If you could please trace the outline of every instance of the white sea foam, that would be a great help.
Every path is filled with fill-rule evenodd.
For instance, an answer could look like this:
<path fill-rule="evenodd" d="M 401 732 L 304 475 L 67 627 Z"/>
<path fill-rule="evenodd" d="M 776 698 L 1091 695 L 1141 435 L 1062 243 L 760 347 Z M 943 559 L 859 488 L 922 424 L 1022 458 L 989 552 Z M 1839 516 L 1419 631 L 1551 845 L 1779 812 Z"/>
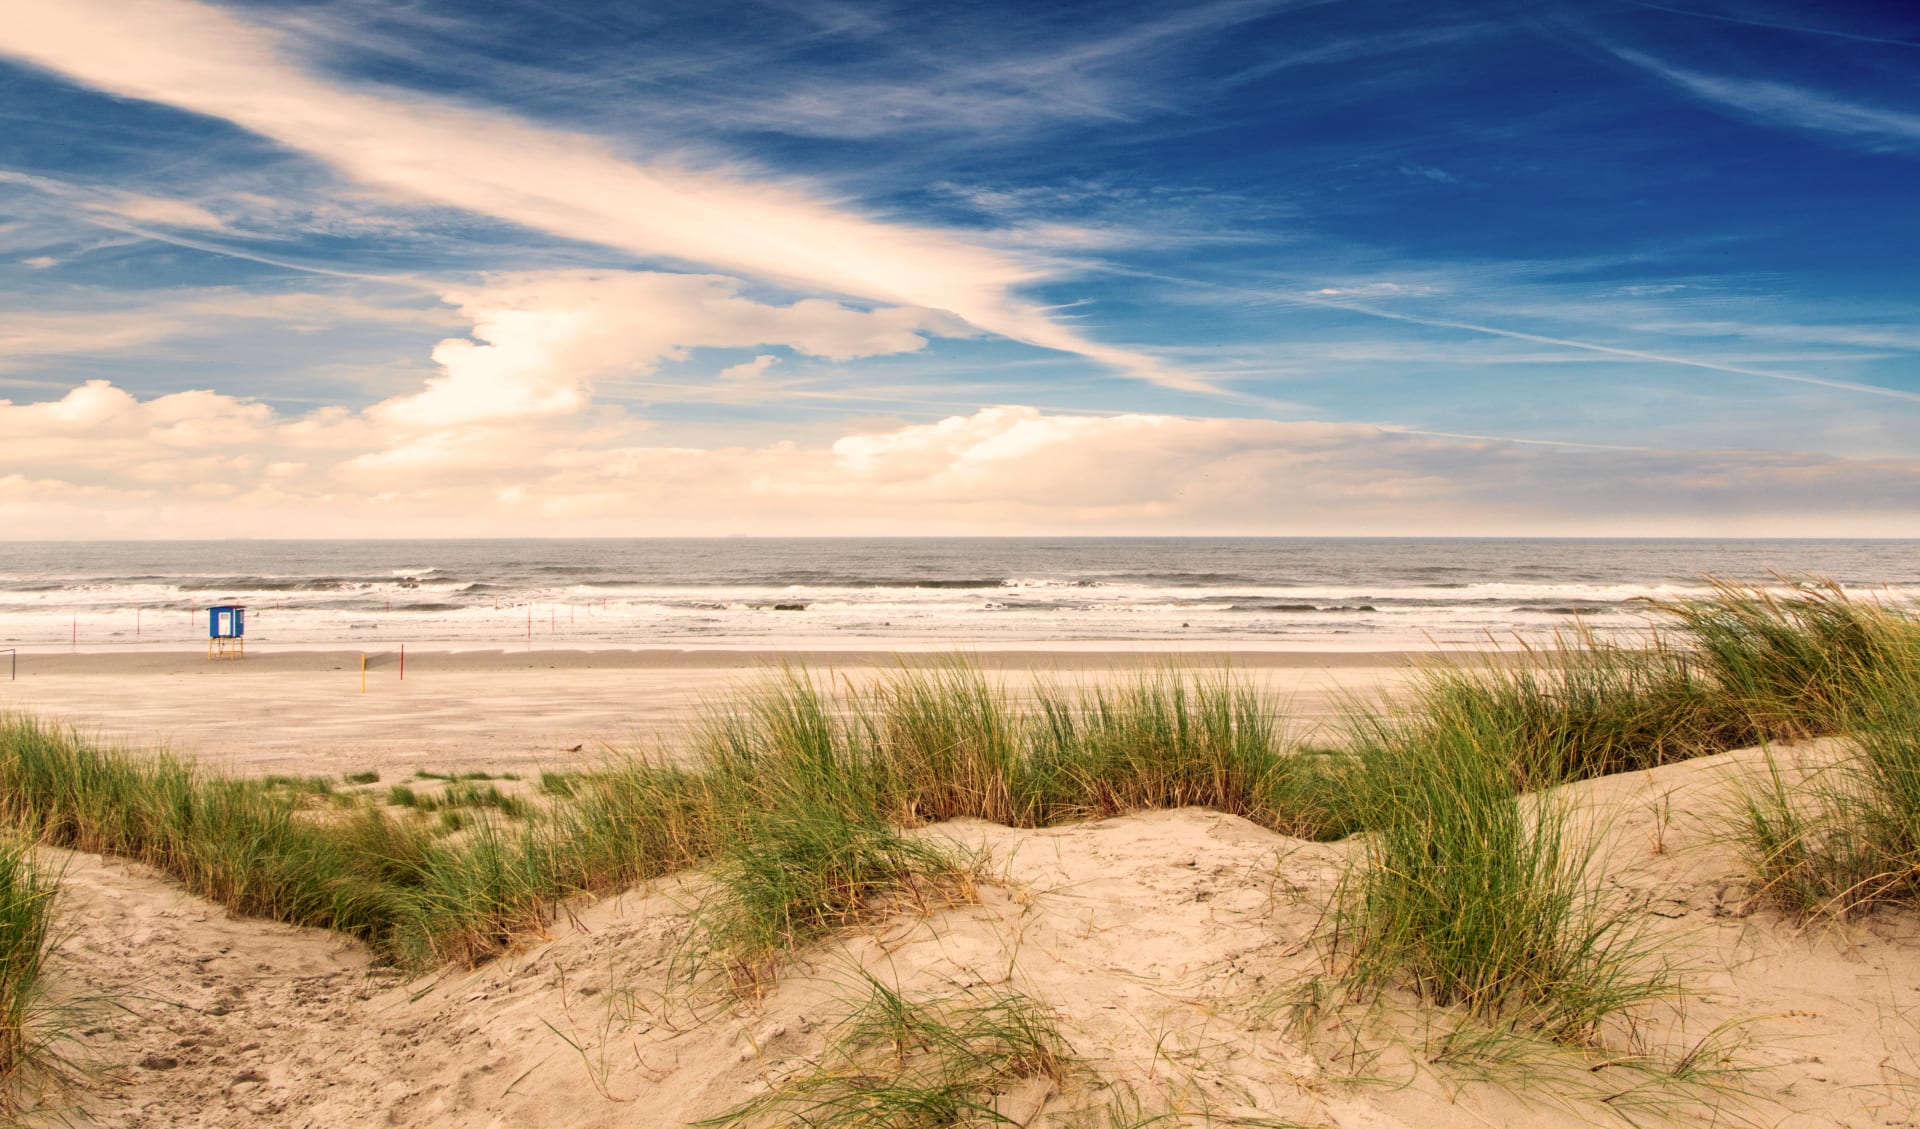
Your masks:
<path fill-rule="evenodd" d="M 1750 542 L 1006 541 L 849 541 L 765 542 L 495 542 L 0 546 L 0 645 L 92 648 L 196 646 L 205 639 L 205 606 L 222 601 L 249 605 L 249 638 L 258 646 L 363 646 L 371 642 L 451 647 L 1079 648 L 1381 650 L 1536 642 L 1577 621 L 1603 633 L 1644 631 L 1651 599 L 1678 599 L 1708 591 L 1702 573 L 1764 578 L 1769 569 L 1789 568 L 1835 576 L 1861 590 L 1896 599 L 1920 598 L 1920 554 L 1910 542 Z"/>

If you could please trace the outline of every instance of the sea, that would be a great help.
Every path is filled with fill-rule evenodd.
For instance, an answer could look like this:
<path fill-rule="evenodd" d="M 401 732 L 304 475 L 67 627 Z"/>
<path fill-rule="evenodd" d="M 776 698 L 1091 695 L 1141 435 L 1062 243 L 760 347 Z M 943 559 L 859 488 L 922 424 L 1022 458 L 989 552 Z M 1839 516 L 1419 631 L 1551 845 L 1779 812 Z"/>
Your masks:
<path fill-rule="evenodd" d="M 1613 635 L 1643 632 L 1658 618 L 1651 602 L 1703 594 L 1714 578 L 1775 583 L 1834 582 L 1863 595 L 1906 602 L 1920 596 L 1920 541 L 1295 538 L 596 539 L 590 540 L 0 542 L 0 649 L 94 651 L 203 647 L 209 605 L 245 604 L 249 649 L 492 649 L 611 648 L 852 650 L 1388 651 L 1532 645 L 1575 629 Z"/>

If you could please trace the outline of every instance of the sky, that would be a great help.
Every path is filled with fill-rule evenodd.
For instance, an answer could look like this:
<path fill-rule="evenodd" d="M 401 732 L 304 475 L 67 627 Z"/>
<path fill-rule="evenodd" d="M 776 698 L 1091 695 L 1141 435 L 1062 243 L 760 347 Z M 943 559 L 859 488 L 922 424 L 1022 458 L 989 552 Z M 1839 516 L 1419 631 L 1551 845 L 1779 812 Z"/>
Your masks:
<path fill-rule="evenodd" d="M 1280 535 L 1920 536 L 1920 3 L 1767 0 L 1203 0 L 1188 4 L 671 0 L 0 0 L 0 538 L 997 534 Z"/>

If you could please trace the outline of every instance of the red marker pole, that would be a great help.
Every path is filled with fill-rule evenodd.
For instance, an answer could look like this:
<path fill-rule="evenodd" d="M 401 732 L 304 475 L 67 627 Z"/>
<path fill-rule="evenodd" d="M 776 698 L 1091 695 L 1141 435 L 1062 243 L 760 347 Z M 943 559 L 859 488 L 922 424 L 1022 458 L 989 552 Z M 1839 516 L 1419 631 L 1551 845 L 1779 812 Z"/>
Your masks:
<path fill-rule="evenodd" d="M 531 625 L 532 619 L 530 607 L 527 614 L 527 638 L 528 646 L 530 649 L 532 630 Z"/>
<path fill-rule="evenodd" d="M 141 634 L 141 609 L 136 608 L 136 638 L 139 638 Z"/>
<path fill-rule="evenodd" d="M 404 680 L 405 662 L 405 645 L 401 643 L 400 650 L 399 675 L 399 680 Z"/>
<path fill-rule="evenodd" d="M 557 633 L 557 611 L 550 606 L 550 633 Z"/>

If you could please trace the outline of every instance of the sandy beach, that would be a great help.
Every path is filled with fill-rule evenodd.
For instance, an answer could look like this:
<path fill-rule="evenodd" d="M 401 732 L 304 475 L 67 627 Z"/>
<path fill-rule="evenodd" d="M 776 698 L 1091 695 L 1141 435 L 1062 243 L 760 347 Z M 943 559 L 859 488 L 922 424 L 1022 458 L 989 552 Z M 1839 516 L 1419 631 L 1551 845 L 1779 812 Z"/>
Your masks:
<path fill-rule="evenodd" d="M 35 853 L 61 876 L 61 943 L 48 965 L 58 994 L 90 1005 L 80 1053 L 112 1077 L 77 1097 L 72 1123 L 120 1127 L 283 1125 L 695 1125 L 818 1080 L 869 1077 L 844 1056 L 882 1053 L 848 1027 L 877 984 L 951 1019 L 1025 999 L 1061 1049 L 1057 1067 L 969 1081 L 991 1109 L 923 1124 L 1011 1123 L 1035 1129 L 1303 1125 L 1344 1129 L 1677 1123 L 1790 1127 L 1910 1125 L 1920 1108 L 1920 1062 L 1911 1050 L 1920 920 L 1908 898 L 1860 915 L 1806 916 L 1770 894 L 1740 815 L 1771 779 L 1800 790 L 1850 764 L 1871 736 L 1741 730 L 1762 745 L 1701 745 L 1513 798 L 1510 774 L 1531 755 L 1501 686 L 1568 729 L 1612 723 L 1638 735 L 1646 682 L 1675 657 L 1607 650 L 1554 676 L 1481 680 L 1470 743 L 1446 746 L 1445 729 L 1355 763 L 1458 790 L 1493 756 L 1492 794 L 1450 792 L 1426 822 L 1332 834 L 1278 775 L 1254 804 L 1233 794 L 1236 766 L 1284 754 L 1284 772 L 1326 772 L 1301 737 L 1337 739 L 1344 704 L 1381 702 L 1438 725 L 1458 699 L 1391 699 L 1432 663 L 1512 661 L 1474 653 L 1191 653 L 1004 651 L 967 657 L 1015 710 L 1043 685 L 1115 687 L 1160 669 L 1233 678 L 1279 708 L 1286 738 L 1230 712 L 1148 696 L 1116 706 L 1107 745 L 1047 745 L 1079 723 L 1029 711 L 1009 787 L 1078 787 L 1065 819 L 974 816 L 999 796 L 961 756 L 1013 746 L 992 707 L 898 691 L 885 716 L 836 707 L 747 717 L 768 740 L 735 783 L 700 794 L 689 781 L 731 772 L 712 759 L 692 773 L 534 780 L 525 770 L 588 766 L 613 755 L 666 748 L 706 704 L 799 668 L 837 694 L 955 655 L 782 651 L 424 651 L 406 657 L 339 651 L 258 650 L 243 661 L 210 661 L 195 651 L 26 656 L 0 707 L 53 719 L 132 753 L 164 749 L 239 776 L 325 776 L 324 788 L 282 779 L 243 789 L 289 821 L 231 825 L 169 800 L 135 817 L 149 844 L 236 829 L 187 863 L 282 842 L 271 867 L 235 873 L 270 882 L 283 858 L 326 860 L 377 825 L 379 852 L 412 827 L 424 853 L 377 888 L 423 914 L 461 907 L 434 893 L 475 877 L 477 924 L 411 961 L 387 933 L 309 929 L 222 908 L 171 855 L 137 854 L 157 866 L 40 843 Z M 1353 958 L 1335 937 L 1357 911 L 1353 883 L 1384 870 L 1396 828 L 1408 828 L 1438 890 L 1480 856 L 1513 857 L 1499 814 L 1579 843 L 1563 875 L 1620 923 L 1597 926 L 1625 963 L 1569 976 L 1632 974 L 1640 994 L 1561 1042 L 1521 1017 L 1510 1030 L 1414 992 L 1406 978 L 1344 996 Z M 703 827 L 751 837 L 777 880 L 842 874 L 804 835 L 853 818 L 838 807 L 915 771 L 925 774 L 901 834 L 945 859 L 905 886 L 879 889 L 830 926 L 779 925 L 769 965 L 722 952 L 720 925 L 743 879 L 730 847 L 600 882 L 539 887 L 527 913 L 490 924 L 526 882 L 601 843 L 664 853 Z M 1906 614 L 1810 599 L 1798 607 L 1887 642 L 1916 639 Z M 28 740 L 13 781 L 45 802 L 88 773 Z M 421 774 L 516 773 L 506 795 L 427 806 L 473 784 Z M 1316 776 L 1330 805 L 1403 794 Z M 1503 927 L 1553 919 L 1550 901 L 1508 902 Z M 1155 780 L 1193 781 L 1172 799 L 1124 799 Z M 889 748 L 885 771 L 845 750 Z M 740 1121 L 757 1129 L 807 1121 L 786 1116 Z M 448 886 L 407 885 L 436 865 Z M 1462 769 L 1433 749 L 1468 749 Z"/>
<path fill-rule="evenodd" d="M 1920 1129 L 1920 83 L 1920 4 L 1744 0 L 963 3 L 518 0 L 0 0 L 0 1129 Z"/>
<path fill-rule="evenodd" d="M 403 680 L 398 652 L 369 655 L 363 693 L 360 651 L 257 651 L 238 661 L 211 661 L 197 651 L 21 654 L 17 680 L 0 681 L 0 708 L 52 718 L 104 739 L 136 748 L 167 748 L 237 773 L 332 774 L 361 770 L 510 771 L 573 766 L 656 745 L 700 711 L 701 703 L 748 687 L 791 666 L 837 684 L 863 685 L 901 667 L 951 661 L 951 655 L 844 652 L 538 650 L 534 651 L 408 651 Z M 1434 654 L 1399 653 L 998 651 L 968 656 L 968 660 L 1016 692 L 1039 682 L 1073 685 L 1165 667 L 1235 676 L 1275 697 L 1299 726 L 1311 726 L 1333 715 L 1347 695 L 1371 696 L 1400 684 L 1421 661 L 1445 661 Z"/>

